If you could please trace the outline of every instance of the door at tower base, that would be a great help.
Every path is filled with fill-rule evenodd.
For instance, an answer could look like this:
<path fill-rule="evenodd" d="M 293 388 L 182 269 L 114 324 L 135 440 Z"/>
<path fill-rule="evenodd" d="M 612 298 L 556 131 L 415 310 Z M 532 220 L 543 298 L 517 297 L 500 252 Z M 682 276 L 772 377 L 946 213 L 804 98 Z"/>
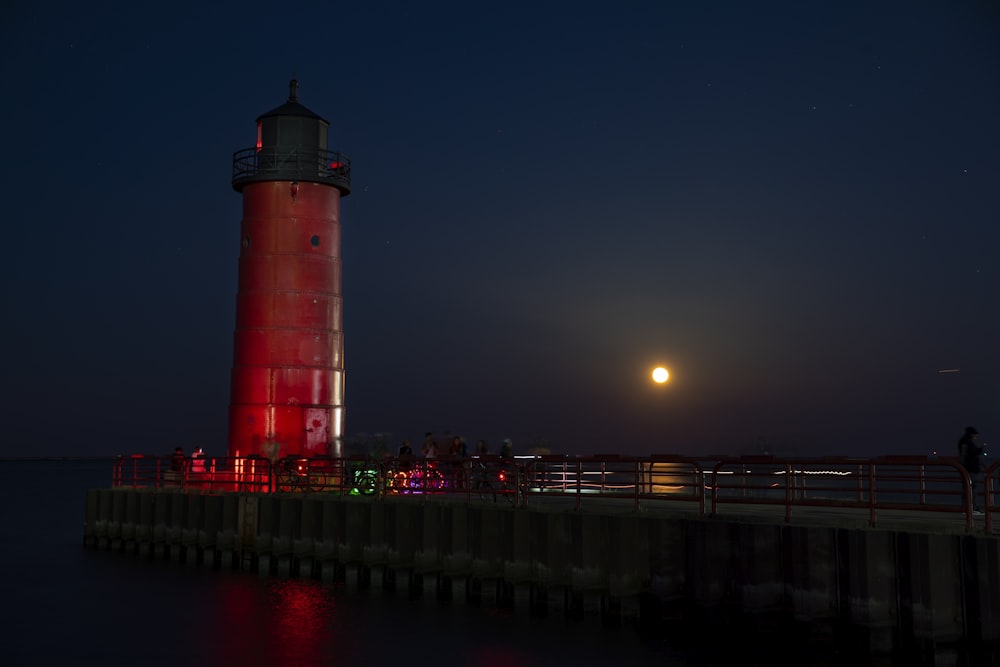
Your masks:
<path fill-rule="evenodd" d="M 342 417 L 342 408 L 288 405 L 271 407 L 259 406 L 231 406 L 229 427 L 232 444 L 239 456 L 257 455 L 274 460 L 289 455 L 311 457 L 337 455 L 339 449 L 334 434 L 338 432 Z"/>

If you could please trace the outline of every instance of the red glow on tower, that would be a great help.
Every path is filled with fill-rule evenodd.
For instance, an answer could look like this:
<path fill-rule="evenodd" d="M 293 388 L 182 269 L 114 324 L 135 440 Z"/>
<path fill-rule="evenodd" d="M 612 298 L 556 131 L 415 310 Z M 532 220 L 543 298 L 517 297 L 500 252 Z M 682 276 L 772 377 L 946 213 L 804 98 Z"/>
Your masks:
<path fill-rule="evenodd" d="M 346 156 L 326 149 L 329 123 L 297 102 L 297 81 L 291 80 L 289 101 L 257 118 L 257 146 L 234 153 L 233 188 L 243 196 L 236 321 L 229 416 L 229 456 L 260 455 L 273 460 L 286 456 L 342 455 L 344 404 L 343 338 L 340 241 L 340 199 L 350 192 L 350 161 Z"/>

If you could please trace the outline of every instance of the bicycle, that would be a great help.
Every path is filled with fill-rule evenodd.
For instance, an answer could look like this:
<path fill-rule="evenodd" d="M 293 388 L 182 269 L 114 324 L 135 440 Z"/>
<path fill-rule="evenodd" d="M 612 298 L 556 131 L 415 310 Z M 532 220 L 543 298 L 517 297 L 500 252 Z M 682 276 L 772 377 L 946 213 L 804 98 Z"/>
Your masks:
<path fill-rule="evenodd" d="M 407 462 L 399 464 L 387 475 L 387 492 L 393 494 L 415 494 L 436 492 L 442 490 L 445 485 L 444 477 L 434 464 L 427 462 Z"/>
<path fill-rule="evenodd" d="M 481 500 L 491 499 L 495 502 L 495 493 L 490 478 L 490 474 L 486 466 L 483 462 L 479 461 L 476 464 L 473 476 L 471 491 L 477 493 Z"/>
<path fill-rule="evenodd" d="M 281 492 L 292 493 L 307 493 L 311 492 L 310 475 L 308 469 L 308 463 L 306 459 L 297 459 L 294 457 L 287 457 L 282 459 L 277 477 L 277 490 Z"/>
<path fill-rule="evenodd" d="M 367 465 L 367 466 L 352 468 L 352 474 L 353 482 L 350 491 L 350 495 L 373 495 L 377 492 L 380 477 L 377 465 Z"/>
<path fill-rule="evenodd" d="M 440 491 L 445 487 L 445 479 L 443 474 L 439 471 L 434 463 L 428 461 L 417 465 L 411 471 L 408 477 L 408 482 L 411 493 L 430 493 Z"/>
<path fill-rule="evenodd" d="M 477 461 L 472 490 L 478 494 L 481 500 L 492 500 L 495 504 L 498 495 L 504 497 L 511 505 L 516 506 L 518 497 L 517 472 L 515 467 L 505 462 L 500 462 L 494 471 L 486 462 Z"/>

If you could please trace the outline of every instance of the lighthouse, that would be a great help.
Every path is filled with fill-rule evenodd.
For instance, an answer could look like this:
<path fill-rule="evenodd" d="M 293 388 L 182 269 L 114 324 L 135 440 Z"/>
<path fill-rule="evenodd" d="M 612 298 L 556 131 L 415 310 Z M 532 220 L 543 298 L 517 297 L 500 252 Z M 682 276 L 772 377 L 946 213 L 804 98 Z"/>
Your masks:
<path fill-rule="evenodd" d="M 342 456 L 344 413 L 343 319 L 340 201 L 350 193 L 350 162 L 344 155 L 327 149 L 329 122 L 299 103 L 297 80 L 291 80 L 288 101 L 256 118 L 256 145 L 234 153 L 232 187 L 243 196 L 229 420 L 228 454 L 233 457 L 262 456 L 273 460 L 287 456 Z"/>

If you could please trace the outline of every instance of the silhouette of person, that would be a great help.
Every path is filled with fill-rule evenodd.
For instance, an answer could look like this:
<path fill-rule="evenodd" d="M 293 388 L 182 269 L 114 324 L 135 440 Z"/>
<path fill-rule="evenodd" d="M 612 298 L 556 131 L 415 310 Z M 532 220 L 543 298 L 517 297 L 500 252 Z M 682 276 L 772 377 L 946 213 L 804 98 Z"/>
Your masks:
<path fill-rule="evenodd" d="M 191 458 L 190 471 L 193 473 L 201 473 L 205 471 L 204 450 L 199 445 L 193 452 Z"/>
<path fill-rule="evenodd" d="M 410 461 L 413 456 L 413 451 L 409 439 L 404 439 L 398 449 L 398 457 L 399 461 L 398 466 L 398 470 L 403 471 L 408 471 L 411 469 L 411 465 Z"/>
<path fill-rule="evenodd" d="M 981 486 L 983 482 L 983 475 L 984 471 L 983 462 L 984 446 L 978 442 L 979 433 L 974 427 L 968 426 L 958 442 L 958 450 L 961 463 L 968 473 L 971 481 L 971 490 L 975 514 L 982 514 L 982 508 L 976 504 L 977 500 L 976 491 L 977 485 Z M 963 504 L 967 501 L 963 488 Z"/>
<path fill-rule="evenodd" d="M 464 459 L 466 455 L 465 439 L 460 436 L 455 436 L 452 441 L 449 451 L 449 456 L 453 457 L 452 464 L 452 481 L 454 488 L 459 489 L 464 488 Z"/>
<path fill-rule="evenodd" d="M 438 449 L 437 444 L 433 437 L 431 432 L 427 432 L 425 435 L 422 447 L 422 452 L 425 458 L 431 459 L 438 457 Z"/>
<path fill-rule="evenodd" d="M 185 466 L 185 456 L 182 447 L 178 446 L 177 445 L 171 458 L 171 472 L 183 473 Z"/>
<path fill-rule="evenodd" d="M 513 450 L 512 441 L 509 439 L 504 439 L 500 451 L 500 456 L 503 458 L 513 458 Z"/>

